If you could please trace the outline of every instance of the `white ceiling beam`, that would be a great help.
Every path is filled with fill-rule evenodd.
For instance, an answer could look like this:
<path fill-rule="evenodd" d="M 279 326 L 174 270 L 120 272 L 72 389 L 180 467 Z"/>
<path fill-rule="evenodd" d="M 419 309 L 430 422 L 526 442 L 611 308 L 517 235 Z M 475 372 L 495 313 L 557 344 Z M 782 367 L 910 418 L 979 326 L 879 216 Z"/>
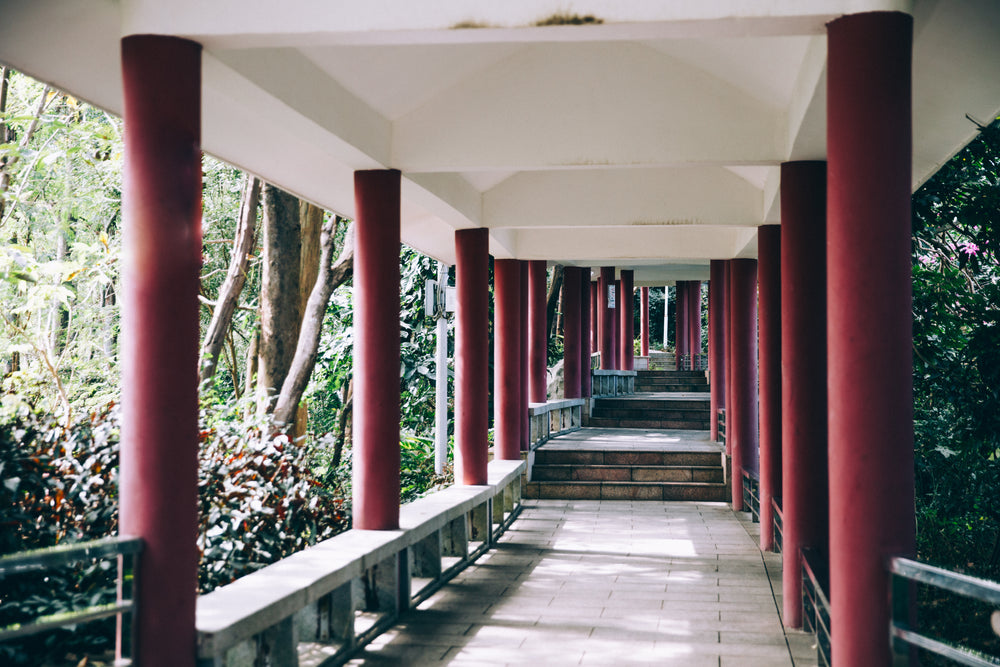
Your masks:
<path fill-rule="evenodd" d="M 410 0 L 366 0 L 362 2 L 331 2 L 327 0 L 283 0 L 279 7 L 271 0 L 170 0 L 122 0 L 123 34 L 170 34 L 189 37 L 214 48 L 299 47 L 338 44 L 397 44 L 504 41 L 604 40 L 821 34 L 826 23 L 841 15 L 863 11 L 910 11 L 911 0 L 713 0 L 709 2 L 664 2 L 656 0 L 552 0 L 438 0 L 432 3 L 415 3 Z M 593 16 L 601 25 L 535 27 L 539 22 L 563 15 Z"/>

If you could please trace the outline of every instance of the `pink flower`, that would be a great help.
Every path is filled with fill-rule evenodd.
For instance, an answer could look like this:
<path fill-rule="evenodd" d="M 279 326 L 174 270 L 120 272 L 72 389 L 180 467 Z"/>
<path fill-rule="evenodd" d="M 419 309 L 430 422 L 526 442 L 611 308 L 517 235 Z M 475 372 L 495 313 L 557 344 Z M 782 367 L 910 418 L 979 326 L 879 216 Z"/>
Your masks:
<path fill-rule="evenodd" d="M 965 241 L 958 244 L 958 250 L 970 256 L 976 255 L 980 249 L 978 245 L 970 241 Z"/>

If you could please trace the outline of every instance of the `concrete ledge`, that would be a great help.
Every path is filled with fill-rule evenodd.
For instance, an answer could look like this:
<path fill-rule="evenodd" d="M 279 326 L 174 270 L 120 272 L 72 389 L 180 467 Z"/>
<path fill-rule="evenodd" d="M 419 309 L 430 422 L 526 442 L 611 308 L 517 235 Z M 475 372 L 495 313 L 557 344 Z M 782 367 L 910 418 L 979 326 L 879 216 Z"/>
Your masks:
<path fill-rule="evenodd" d="M 445 531 L 450 523 L 490 504 L 495 497 L 500 501 L 500 519 L 505 506 L 520 500 L 519 480 L 526 465 L 523 461 L 496 461 L 488 464 L 488 486 L 453 486 L 400 507 L 400 529 L 385 531 L 351 529 L 198 598 L 196 612 L 197 648 L 199 660 L 221 659 L 229 649 L 268 631 L 334 591 L 357 580 L 374 567 L 390 560 L 438 531 Z M 487 509 L 482 515 L 489 521 Z M 509 487 L 518 485 L 512 494 Z"/>

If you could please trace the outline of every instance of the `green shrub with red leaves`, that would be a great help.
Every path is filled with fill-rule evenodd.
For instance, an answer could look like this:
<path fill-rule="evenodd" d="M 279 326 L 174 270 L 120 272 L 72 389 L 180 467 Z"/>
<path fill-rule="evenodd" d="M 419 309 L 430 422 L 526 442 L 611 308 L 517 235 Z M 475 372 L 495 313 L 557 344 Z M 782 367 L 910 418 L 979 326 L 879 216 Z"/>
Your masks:
<path fill-rule="evenodd" d="M 203 411 L 199 463 L 199 546 L 202 556 L 198 582 L 202 594 L 349 527 L 343 501 L 327 491 L 311 472 L 312 455 L 303 447 L 292 445 L 284 435 L 271 436 L 269 429 L 226 421 L 210 411 Z M 0 554 L 93 539 L 117 533 L 118 499 L 119 412 L 115 405 L 71 425 L 60 425 L 54 417 L 24 410 L 0 424 Z M 114 601 L 115 562 L 105 561 L 0 580 L 0 627 L 42 616 Z M 0 643 L 0 664 L 33 665 L 61 658 L 68 652 L 103 652 L 113 643 L 113 618 L 72 629 L 49 632 L 15 642 Z"/>

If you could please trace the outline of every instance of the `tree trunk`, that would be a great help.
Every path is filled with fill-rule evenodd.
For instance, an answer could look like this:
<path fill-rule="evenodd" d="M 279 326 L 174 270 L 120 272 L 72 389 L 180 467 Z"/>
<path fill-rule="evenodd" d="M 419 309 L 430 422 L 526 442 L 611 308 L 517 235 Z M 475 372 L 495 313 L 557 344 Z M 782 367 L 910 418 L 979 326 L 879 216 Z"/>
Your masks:
<path fill-rule="evenodd" d="M 244 387 L 243 396 L 248 399 L 254 395 L 257 380 L 258 360 L 260 337 L 259 329 L 255 329 L 247 348 L 245 366 Z M 249 418 L 252 414 L 253 409 L 251 401 L 247 400 L 244 417 Z"/>
<path fill-rule="evenodd" d="M 320 271 L 322 230 L 325 210 L 306 201 L 300 203 L 301 240 L 299 305 L 304 320 L 306 314 L 308 301 Z M 306 436 L 308 424 L 308 404 L 304 401 L 300 401 L 293 422 L 293 429 L 290 435 L 295 442 Z M 335 224 L 334 231 L 335 236 L 337 227 Z"/>
<path fill-rule="evenodd" d="M 307 385 L 315 363 L 323 321 L 330 296 L 334 290 L 349 279 L 353 272 L 354 244 L 354 228 L 353 223 L 348 227 L 342 251 L 335 264 L 331 265 L 337 227 L 340 219 L 334 216 L 330 223 L 324 225 L 321 243 L 321 259 L 319 276 L 310 296 L 291 367 L 284 381 L 274 412 L 274 421 L 279 427 L 288 424 L 295 414 L 296 408 Z"/>
<path fill-rule="evenodd" d="M 254 249 L 257 212 L 260 189 L 260 183 L 258 179 L 247 174 L 244 180 L 239 216 L 230 263 L 225 280 L 221 287 L 215 308 L 201 349 L 199 368 L 199 381 L 203 383 L 215 375 L 219 357 L 229 331 L 239 298 L 246 281 L 249 258 Z"/>
<path fill-rule="evenodd" d="M 263 226 L 264 249 L 261 289 L 261 330 L 258 369 L 258 410 L 264 413 L 270 413 L 290 367 L 299 335 L 300 320 L 299 297 L 300 267 L 300 234 L 299 201 L 296 197 L 266 183 L 262 188 L 264 205 Z"/>
<path fill-rule="evenodd" d="M 563 280 L 563 275 L 564 267 L 561 265 L 555 265 L 553 269 L 552 278 L 547 295 L 546 307 L 547 321 L 547 339 L 551 340 L 555 332 L 556 318 L 556 309 L 561 291 Z"/>

